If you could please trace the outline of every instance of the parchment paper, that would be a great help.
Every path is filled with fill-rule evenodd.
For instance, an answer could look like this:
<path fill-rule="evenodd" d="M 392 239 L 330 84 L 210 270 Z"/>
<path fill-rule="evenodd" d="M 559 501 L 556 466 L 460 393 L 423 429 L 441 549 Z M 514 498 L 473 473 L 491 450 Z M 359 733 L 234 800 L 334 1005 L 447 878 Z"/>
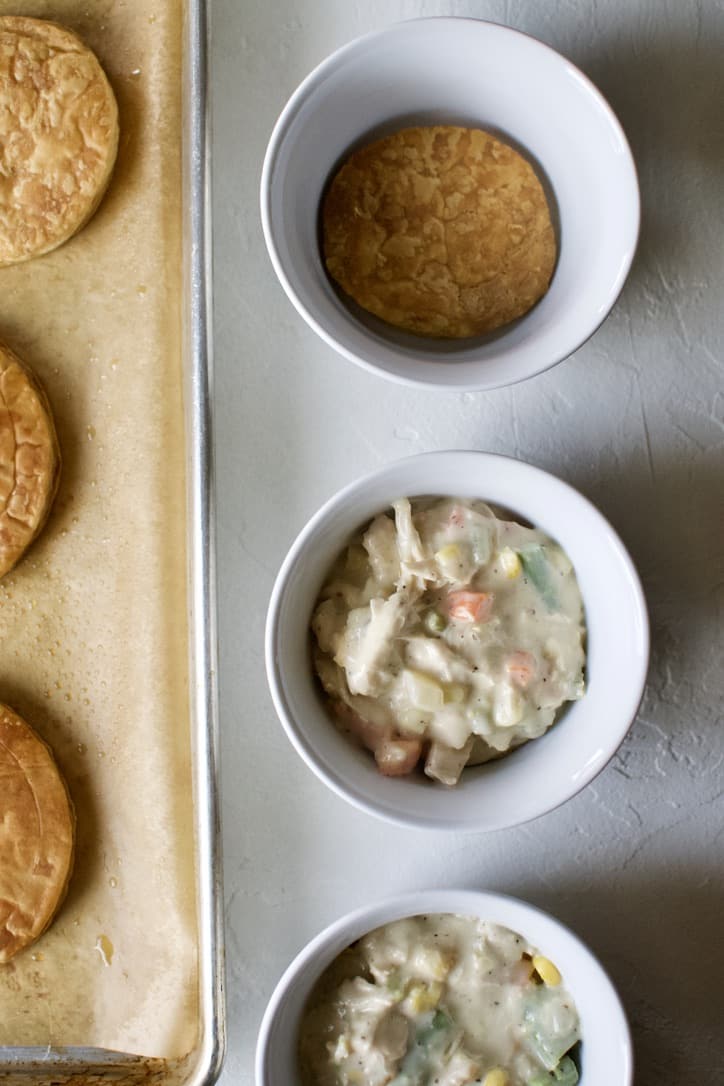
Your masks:
<path fill-rule="evenodd" d="M 193 1049 L 197 1031 L 197 954 L 187 663 L 185 483 L 181 337 L 181 2 L 136 0 L 50 0 L 33 3 L 0 0 L 0 14 L 38 15 L 75 28 L 100 57 L 119 99 L 121 151 L 111 186 L 97 214 L 82 233 L 54 253 L 0 272 L 0 335 L 41 377 L 54 411 L 63 455 L 61 488 L 45 532 L 15 571 L 0 583 L 0 697 L 26 717 L 52 746 L 68 781 L 78 815 L 77 860 L 69 894 L 55 923 L 36 945 L 0 970 L 0 1045 L 93 1045 L 149 1056 L 179 1057 Z"/>

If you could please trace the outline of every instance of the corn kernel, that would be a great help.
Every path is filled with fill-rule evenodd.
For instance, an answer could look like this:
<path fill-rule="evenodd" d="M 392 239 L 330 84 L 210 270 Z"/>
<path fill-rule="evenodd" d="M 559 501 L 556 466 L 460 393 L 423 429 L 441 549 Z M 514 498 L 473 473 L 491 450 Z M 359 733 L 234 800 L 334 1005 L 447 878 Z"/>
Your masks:
<path fill-rule="evenodd" d="M 440 1000 L 442 992 L 442 988 L 439 983 L 434 982 L 428 985 L 415 985 L 410 989 L 409 996 L 410 1006 L 413 1013 L 418 1014 L 424 1013 L 435 1008 Z"/>
<path fill-rule="evenodd" d="M 521 573 L 522 566 L 518 555 L 511 547 L 504 547 L 499 554 L 499 559 L 501 567 L 505 575 L 509 579 L 513 579 Z"/>
<path fill-rule="evenodd" d="M 435 554 L 435 559 L 442 563 L 458 561 L 460 560 L 461 554 L 460 547 L 456 544 L 447 544 L 438 550 Z"/>
<path fill-rule="evenodd" d="M 509 1079 L 505 1069 L 499 1068 L 494 1068 L 487 1073 L 483 1081 L 483 1086 L 508 1086 Z"/>
<path fill-rule="evenodd" d="M 437 565 L 445 577 L 454 582 L 459 582 L 466 579 L 470 574 L 470 547 L 452 543 L 442 546 L 434 555 Z"/>
<path fill-rule="evenodd" d="M 555 964 L 545 957 L 536 954 L 533 959 L 533 965 L 535 970 L 547 986 L 555 987 L 561 983 L 561 975 Z"/>

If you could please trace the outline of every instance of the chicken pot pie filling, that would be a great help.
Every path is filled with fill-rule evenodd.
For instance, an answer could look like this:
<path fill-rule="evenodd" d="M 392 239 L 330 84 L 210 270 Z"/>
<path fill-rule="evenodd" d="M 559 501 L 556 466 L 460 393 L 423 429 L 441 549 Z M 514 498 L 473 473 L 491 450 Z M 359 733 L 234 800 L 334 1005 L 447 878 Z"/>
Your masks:
<path fill-rule="evenodd" d="M 572 564 L 560 546 L 543 532 L 497 516 L 483 501 L 450 498 L 395 501 L 392 516 L 384 512 L 355 537 L 336 562 L 320 594 L 312 618 L 314 666 L 340 729 L 372 752 L 381 773 L 393 776 L 408 774 L 422 761 L 426 775 L 449 786 L 456 784 L 465 765 L 481 764 L 541 735 L 553 724 L 560 707 L 584 696 L 584 607 Z"/>
<path fill-rule="evenodd" d="M 302 1086 L 464 1086 L 481 1083 L 485 1086 L 575 1086 L 580 1075 L 571 1051 L 581 1038 L 578 1013 L 557 966 L 514 931 L 482 919 L 445 914 L 404 918 L 374 930 L 341 954 L 319 979 L 305 1008 L 298 1037 Z"/>

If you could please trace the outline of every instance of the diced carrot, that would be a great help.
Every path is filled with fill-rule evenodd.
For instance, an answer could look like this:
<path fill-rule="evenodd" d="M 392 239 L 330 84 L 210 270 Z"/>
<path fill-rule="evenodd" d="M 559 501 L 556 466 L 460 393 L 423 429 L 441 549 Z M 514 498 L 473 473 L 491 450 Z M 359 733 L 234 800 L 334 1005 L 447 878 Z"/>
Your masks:
<path fill-rule="evenodd" d="M 378 744 L 375 750 L 375 758 L 379 771 L 385 776 L 400 776 L 410 774 L 419 761 L 422 751 L 422 742 L 416 739 L 396 738 L 388 737 Z"/>
<path fill-rule="evenodd" d="M 531 653 L 524 651 L 516 651 L 507 658 L 505 664 L 508 674 L 513 682 L 517 685 L 524 688 L 528 686 L 535 676 L 537 672 L 537 664 L 536 659 Z"/>
<path fill-rule="evenodd" d="M 447 606 L 448 613 L 451 618 L 459 621 L 476 622 L 480 623 L 488 621 L 491 617 L 494 598 L 494 593 L 475 592 L 464 590 L 459 590 L 448 593 Z"/>

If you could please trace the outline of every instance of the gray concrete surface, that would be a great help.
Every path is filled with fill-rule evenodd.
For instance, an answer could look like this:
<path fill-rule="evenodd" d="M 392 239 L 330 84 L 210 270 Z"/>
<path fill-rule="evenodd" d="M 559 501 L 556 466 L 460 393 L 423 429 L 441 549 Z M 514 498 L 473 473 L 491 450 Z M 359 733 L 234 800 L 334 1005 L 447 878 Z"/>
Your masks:
<path fill-rule="evenodd" d="M 639 1086 L 724 1084 L 724 740 L 722 612 L 724 608 L 724 210 L 724 5 L 716 0 L 504 0 L 444 2 L 433 0 L 212 0 L 219 597 L 229 1044 L 223 1086 L 252 1086 L 255 1031 L 276 978 L 308 937 L 345 910 L 382 893 L 453 884 L 504 890 L 536 902 L 569 924 L 597 953 L 620 989 L 634 1032 Z M 274 714 L 263 672 L 263 625 L 268 596 L 279 561 L 308 515 L 340 485 L 392 457 L 455 445 L 521 456 L 580 487 L 614 523 L 639 567 L 649 602 L 653 639 L 649 685 L 639 716 L 615 759 L 595 782 L 560 810 L 523 828 L 486 836 L 460 837 L 392 829 L 349 808 L 319 784 L 290 747 Z M 594 80 L 613 105 L 629 137 L 640 172 L 644 221 L 638 255 L 621 299 L 599 332 L 566 363 L 514 389 L 471 395 L 416 393 L 376 380 L 341 360 L 307 328 L 283 295 L 265 253 L 256 198 L 263 151 L 276 116 L 301 78 L 331 50 L 362 32 L 419 14 L 461 14 L 493 19 L 531 32 L 567 55 Z"/>

